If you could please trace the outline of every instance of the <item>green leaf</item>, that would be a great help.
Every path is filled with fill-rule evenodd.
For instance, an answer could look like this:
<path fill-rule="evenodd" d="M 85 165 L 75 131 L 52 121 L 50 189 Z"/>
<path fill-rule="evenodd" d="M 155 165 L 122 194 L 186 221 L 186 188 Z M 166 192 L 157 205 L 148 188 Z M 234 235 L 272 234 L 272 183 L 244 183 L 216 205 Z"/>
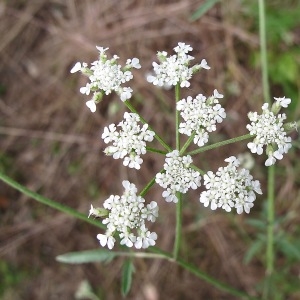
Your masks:
<path fill-rule="evenodd" d="M 127 259 L 124 263 L 122 269 L 122 285 L 121 287 L 122 295 L 125 296 L 129 293 L 131 287 L 132 281 L 132 277 L 134 270 L 134 266 L 131 260 Z"/>
<path fill-rule="evenodd" d="M 264 242 L 263 240 L 257 240 L 250 246 L 246 253 L 244 257 L 244 262 L 247 264 L 251 261 L 254 256 L 262 249 Z"/>
<path fill-rule="evenodd" d="M 198 19 L 202 16 L 209 10 L 217 3 L 221 1 L 219 0 L 207 0 L 203 5 L 199 6 L 197 10 L 194 12 L 190 18 L 191 21 L 194 21 Z"/>
<path fill-rule="evenodd" d="M 285 254 L 288 258 L 292 258 L 300 260 L 300 249 L 291 243 L 291 242 L 284 238 L 281 239 L 277 241 L 277 246 L 279 250 Z"/>
<path fill-rule="evenodd" d="M 257 228 L 258 229 L 265 229 L 267 224 L 266 223 L 264 220 L 255 219 L 251 218 L 251 219 L 246 220 L 246 223 L 252 226 Z"/>
<path fill-rule="evenodd" d="M 72 252 L 63 254 L 56 257 L 56 260 L 63 263 L 76 264 L 88 263 L 93 262 L 110 262 L 116 255 L 117 257 L 117 253 L 103 249 L 95 249 L 93 250 L 89 250 L 77 252 Z"/>

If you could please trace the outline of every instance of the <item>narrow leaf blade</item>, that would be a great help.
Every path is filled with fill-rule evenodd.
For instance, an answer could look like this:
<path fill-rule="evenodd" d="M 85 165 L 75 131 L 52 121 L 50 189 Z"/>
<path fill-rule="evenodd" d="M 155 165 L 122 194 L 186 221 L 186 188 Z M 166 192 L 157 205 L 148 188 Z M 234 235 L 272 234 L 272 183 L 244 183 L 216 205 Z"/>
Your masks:
<path fill-rule="evenodd" d="M 132 278 L 134 270 L 134 266 L 131 260 L 130 261 L 129 259 L 124 262 L 122 270 L 122 285 L 121 287 L 122 295 L 125 296 L 128 294 L 131 288 L 132 282 Z"/>
<path fill-rule="evenodd" d="M 110 251 L 103 249 L 95 249 L 93 250 L 89 250 L 77 252 L 71 252 L 60 255 L 56 257 L 56 260 L 63 263 L 76 264 L 88 263 L 95 262 L 108 262 L 112 260 L 117 254 L 111 251 Z"/>

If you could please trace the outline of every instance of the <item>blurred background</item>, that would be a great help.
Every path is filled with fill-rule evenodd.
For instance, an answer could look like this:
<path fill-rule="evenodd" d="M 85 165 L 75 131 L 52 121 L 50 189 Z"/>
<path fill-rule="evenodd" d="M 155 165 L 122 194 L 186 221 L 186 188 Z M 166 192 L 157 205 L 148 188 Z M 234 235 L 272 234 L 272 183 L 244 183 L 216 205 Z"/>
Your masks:
<path fill-rule="evenodd" d="M 123 65 L 128 58 L 139 57 L 143 69 L 134 71 L 134 79 L 129 83 L 135 94 L 130 101 L 159 134 L 174 147 L 174 91 L 161 90 L 146 82 L 145 77 L 156 58 L 156 52 L 166 50 L 170 54 L 179 41 L 192 45 L 195 64 L 205 57 L 211 69 L 194 75 L 190 88 L 182 91 L 182 98 L 199 94 L 212 95 L 215 88 L 225 96 L 220 103 L 226 108 L 227 118 L 210 137 L 210 143 L 245 134 L 248 111 L 259 111 L 264 100 L 262 94 L 258 28 L 258 1 L 233 0 L 229 1 L 155 0 L 142 1 L 132 0 L 30 0 L 1 0 L 0 5 L 0 170 L 32 190 L 87 214 L 91 203 L 97 207 L 110 195 L 122 193 L 122 180 L 128 179 L 135 183 L 139 190 L 162 168 L 164 157 L 146 154 L 141 171 L 125 169 L 121 162 L 105 156 L 103 152 L 105 146 L 100 136 L 105 125 L 120 122 L 126 108 L 115 94 L 108 96 L 97 106 L 97 112 L 92 114 L 84 104 L 89 98 L 79 93 L 79 88 L 86 84 L 86 78 L 78 73 L 70 74 L 71 67 L 78 61 L 89 63 L 97 59 L 96 45 L 110 48 L 109 53 L 118 55 Z M 120 299 L 121 258 L 107 264 L 66 265 L 56 262 L 55 257 L 60 254 L 99 247 L 96 237 L 98 229 L 40 204 L 0 182 L 0 299 L 94 299 L 79 297 L 78 290 L 82 282 L 87 282 L 99 299 Z M 264 194 L 257 199 L 250 216 L 206 209 L 199 202 L 199 190 L 184 195 L 182 257 L 220 280 L 256 296 L 260 291 L 264 277 L 265 250 L 266 182 L 267 171 L 264 165 L 264 157 L 255 157 L 255 164 L 251 172 L 255 178 L 261 181 Z M 276 281 L 278 299 L 299 299 L 300 250 L 300 183 L 299 138 L 297 132 L 293 132 L 294 147 L 276 167 Z M 293 102 L 286 111 L 289 120 L 299 120 L 300 112 L 300 17 L 300 2 L 295 0 L 277 1 L 266 1 L 269 72 L 272 97 L 289 97 Z M 135 272 L 131 291 L 126 299 L 236 299 L 168 262 L 137 259 L 135 263 Z M 160 208 L 160 219 L 150 228 L 159 234 L 157 246 L 171 252 L 174 240 L 175 206 L 162 200 L 160 187 L 154 186 L 145 197 L 147 202 L 158 201 Z M 228 156 L 247 152 L 246 141 L 236 145 L 231 145 L 194 157 L 194 163 L 204 170 L 216 170 Z M 207 2 L 216 4 L 200 17 Z"/>

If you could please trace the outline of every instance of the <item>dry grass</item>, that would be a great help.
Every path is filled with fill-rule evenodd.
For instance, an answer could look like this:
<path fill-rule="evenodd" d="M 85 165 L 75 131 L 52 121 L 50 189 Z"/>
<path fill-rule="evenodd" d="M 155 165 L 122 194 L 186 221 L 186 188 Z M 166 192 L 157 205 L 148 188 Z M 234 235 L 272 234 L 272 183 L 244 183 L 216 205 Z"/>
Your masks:
<path fill-rule="evenodd" d="M 172 93 L 156 90 L 145 81 L 144 74 L 149 70 L 158 50 L 171 50 L 180 40 L 192 45 L 196 59 L 206 58 L 212 69 L 195 77 L 191 90 L 185 91 L 183 95 L 200 93 L 209 94 L 216 88 L 226 95 L 225 104 L 229 117 L 214 138 L 238 136 L 245 133 L 246 112 L 260 105 L 261 89 L 259 72 L 248 67 L 247 55 L 258 46 L 258 36 L 249 32 L 247 21 L 239 19 L 240 1 L 235 0 L 221 7 L 217 6 L 195 23 L 187 20 L 201 2 L 192 0 L 164 1 L 111 0 L 103 1 L 49 0 L 29 1 L 13 0 L 0 3 L 0 86 L 5 89 L 0 98 L 0 140 L 1 158 L 7 172 L 27 187 L 84 212 L 88 211 L 91 201 L 100 205 L 108 195 L 121 193 L 121 179 L 130 178 L 141 188 L 161 167 L 163 158 L 157 161 L 150 155 L 146 160 L 141 172 L 127 171 L 121 163 L 105 157 L 102 151 L 104 146 L 99 136 L 101 129 L 109 123 L 118 122 L 124 110 L 115 95 L 108 97 L 100 105 L 96 114 L 91 115 L 84 105 L 84 97 L 77 91 L 85 79 L 68 73 L 75 61 L 93 61 L 97 54 L 95 45 L 109 47 L 111 53 L 117 53 L 123 61 L 130 57 L 139 57 L 143 66 L 143 72 L 136 72 L 134 82 L 135 91 L 142 99 L 135 98 L 132 102 L 162 136 L 172 136 Z M 74 299 L 74 294 L 80 282 L 86 278 L 103 295 L 103 299 L 120 299 L 119 287 L 121 259 L 106 266 L 91 264 L 83 266 L 66 266 L 55 262 L 55 256 L 67 252 L 98 247 L 95 237 L 97 230 L 38 204 L 14 191 L 0 182 L 0 213 L 1 217 L 0 254 L 10 265 L 26 275 L 16 288 L 6 292 L 4 299 Z M 231 220 L 222 213 L 210 214 L 199 206 L 197 193 L 191 193 L 184 214 L 186 247 L 183 252 L 185 258 L 221 280 L 254 295 L 254 285 L 264 276 L 261 261 L 255 261 L 249 265 L 243 265 L 243 256 L 246 250 L 238 228 L 245 226 L 243 216 Z M 138 260 L 136 264 L 136 271 L 132 291 L 127 299 L 234 299 L 234 297 L 219 291 L 184 271 L 166 262 Z M 161 217 L 156 229 L 159 234 L 158 246 L 171 251 L 174 235 L 174 207 L 161 201 Z M 282 178 L 283 184 L 278 188 L 279 210 L 283 215 L 290 207 L 285 202 L 300 197 L 295 185 L 296 178 L 291 160 L 286 159 L 282 164 L 287 170 L 288 179 Z M 215 170 L 226 157 L 246 150 L 245 144 L 234 148 L 225 147 L 209 156 L 205 162 Z M 161 189 L 155 188 L 150 191 L 149 197 L 160 202 Z M 263 178 L 263 171 L 258 166 L 256 177 Z M 293 211 L 299 211 L 299 202 L 293 201 Z M 290 220 L 293 228 L 299 217 L 295 217 Z M 199 213 L 202 217 L 201 222 L 196 222 Z M 160 100 L 163 92 L 167 101 Z M 166 112 L 163 116 L 158 113 L 162 109 Z"/>

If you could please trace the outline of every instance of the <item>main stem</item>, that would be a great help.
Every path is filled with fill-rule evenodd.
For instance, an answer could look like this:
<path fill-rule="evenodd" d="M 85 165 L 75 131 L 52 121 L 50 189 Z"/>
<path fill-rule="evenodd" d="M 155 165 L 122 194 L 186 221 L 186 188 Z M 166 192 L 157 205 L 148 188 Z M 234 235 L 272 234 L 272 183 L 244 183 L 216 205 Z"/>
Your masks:
<path fill-rule="evenodd" d="M 264 296 L 268 299 L 270 295 L 270 282 L 272 274 L 274 270 L 274 217 L 275 213 L 274 206 L 274 191 L 275 187 L 274 183 L 275 173 L 275 166 L 273 165 L 268 168 L 268 199 L 267 205 L 268 209 L 267 214 L 267 238 L 266 261 L 266 273 L 269 280 L 266 281 Z M 268 77 L 267 52 L 266 32 L 265 21 L 265 4 L 264 0 L 258 0 L 259 6 L 259 21 L 260 43 L 262 74 L 263 93 L 266 102 L 270 103 L 270 95 Z"/>
<path fill-rule="evenodd" d="M 268 102 L 270 105 L 271 101 L 270 98 L 270 94 L 268 78 L 268 71 L 267 50 L 266 36 L 265 15 L 265 4 L 264 0 L 258 0 L 259 6 L 259 24 L 260 44 L 261 61 L 262 69 L 262 82 L 263 86 L 264 102 Z"/>
<path fill-rule="evenodd" d="M 182 194 L 179 192 L 177 192 L 176 195 L 178 199 L 178 201 L 176 205 L 176 233 L 173 251 L 173 256 L 175 260 L 177 260 L 179 254 L 181 242 L 182 232 Z M 178 83 L 175 88 L 175 98 L 176 102 L 175 107 L 176 117 L 176 150 L 180 151 L 180 142 L 179 123 L 179 112 L 176 108 L 176 105 L 179 100 L 180 96 L 180 86 Z"/>
<path fill-rule="evenodd" d="M 267 216 L 267 238 L 266 267 L 266 272 L 268 276 L 271 276 L 273 272 L 274 268 L 274 214 L 274 186 L 275 170 L 274 166 L 272 166 L 268 168 L 268 195 Z"/>

